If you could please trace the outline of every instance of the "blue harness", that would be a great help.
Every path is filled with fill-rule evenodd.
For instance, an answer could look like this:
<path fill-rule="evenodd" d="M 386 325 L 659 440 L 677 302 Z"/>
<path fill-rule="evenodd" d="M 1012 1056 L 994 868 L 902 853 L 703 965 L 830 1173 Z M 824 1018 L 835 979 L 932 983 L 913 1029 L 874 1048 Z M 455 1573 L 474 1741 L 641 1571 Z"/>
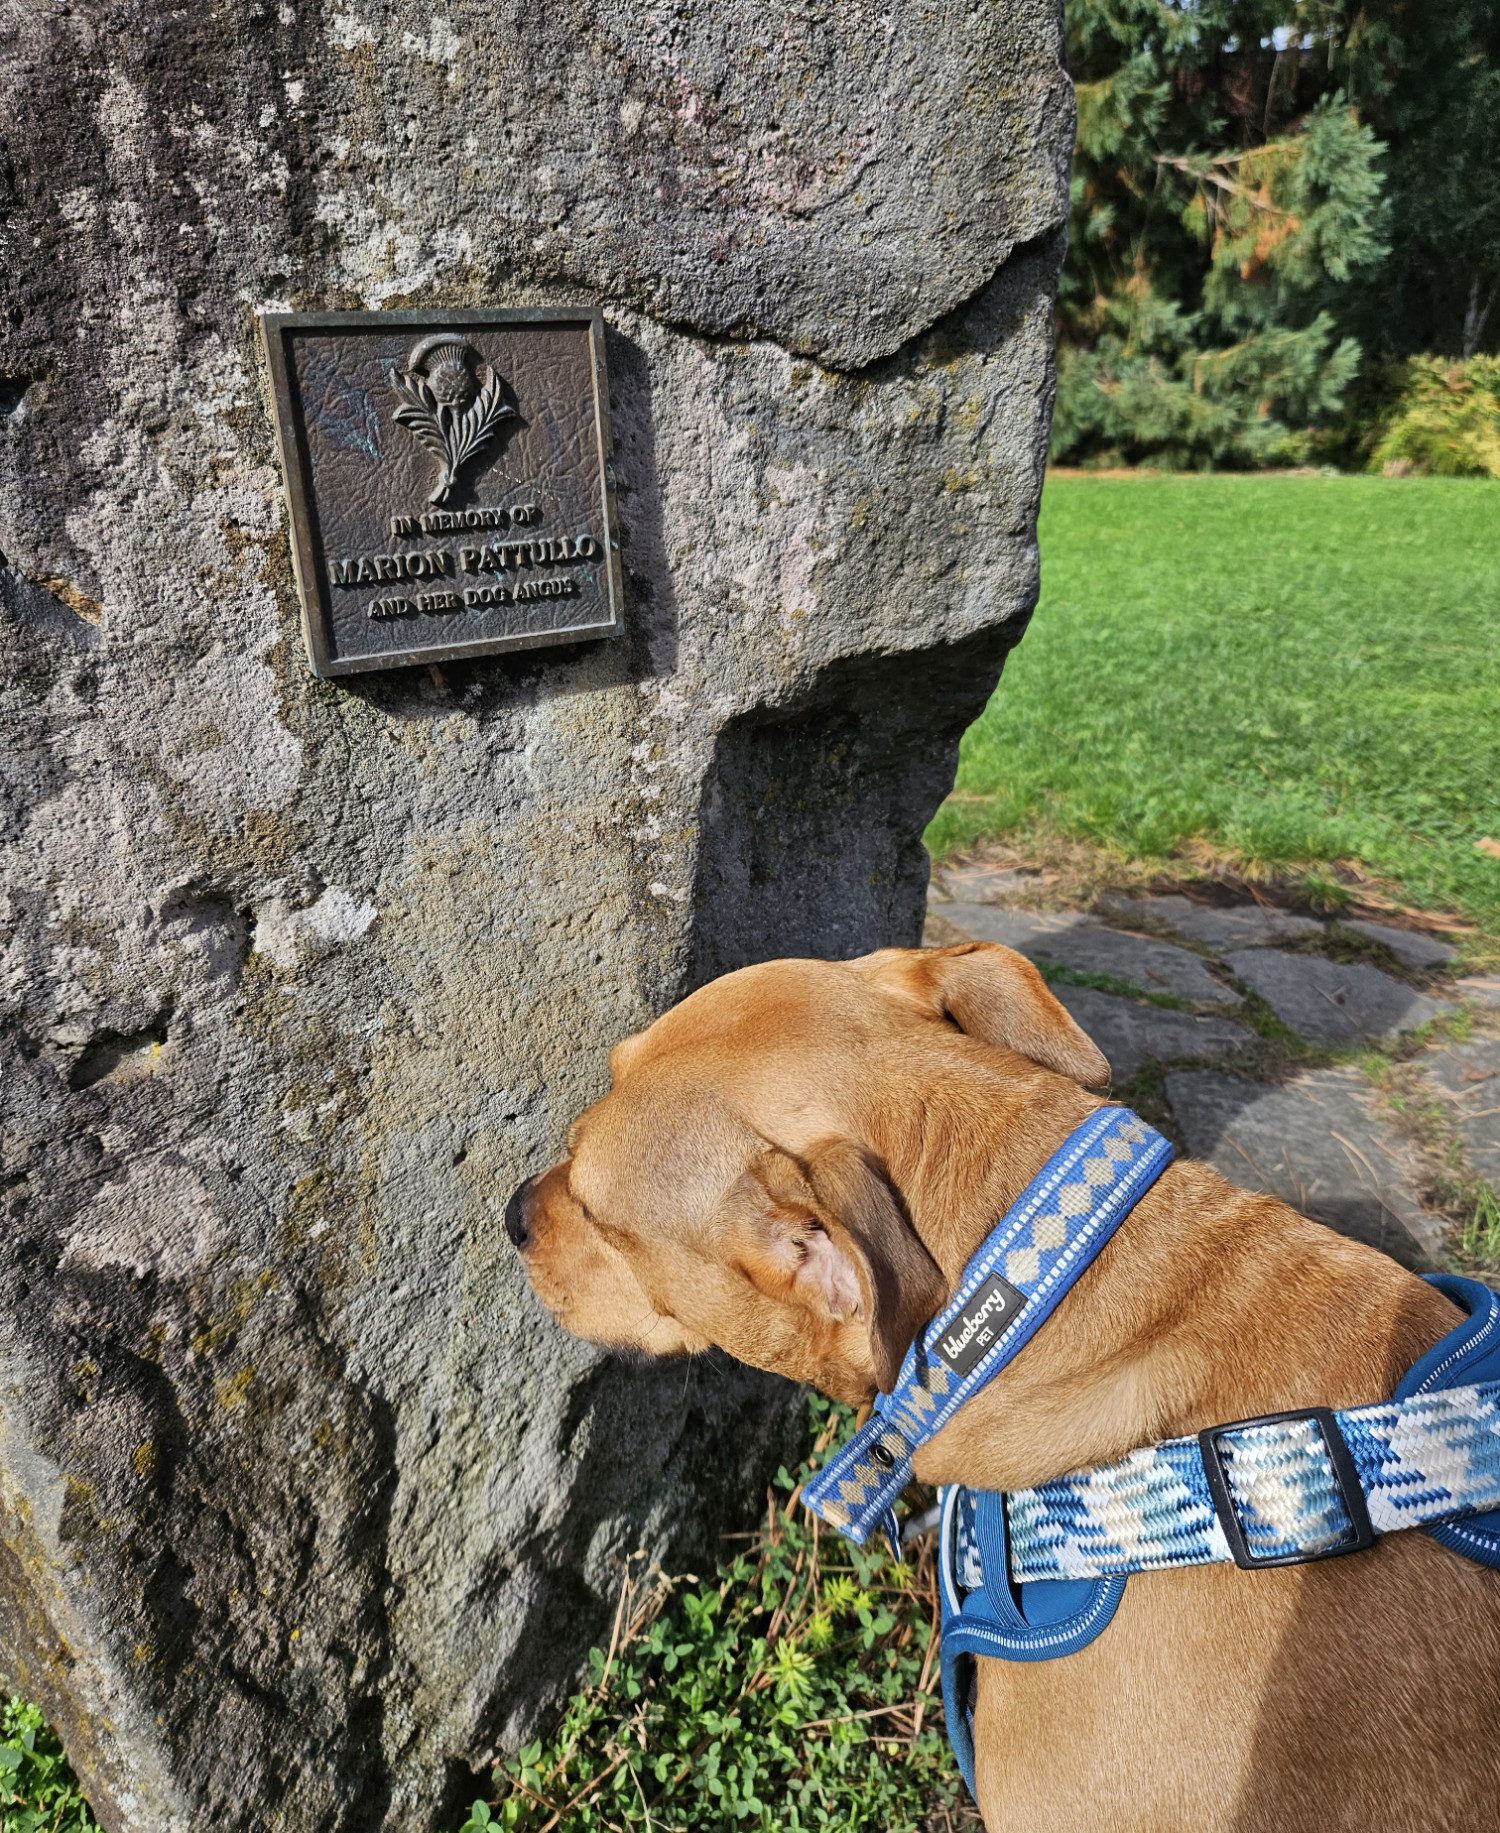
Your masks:
<path fill-rule="evenodd" d="M 1500 1570 L 1500 1299 L 1479 1283 L 1437 1274 L 1429 1279 L 1470 1316 L 1403 1376 L 1391 1401 L 1340 1411 L 1316 1408 L 1225 1425 L 1133 1452 L 1125 1459 L 1007 1494 L 948 1485 L 942 1492 L 938 1556 L 942 1613 L 942 1680 L 949 1735 L 967 1784 L 973 1790 L 972 1686 L 975 1655 L 1034 1662 L 1070 1654 L 1099 1636 L 1115 1612 L 1130 1572 L 1233 1561 L 1245 1569 L 1315 1560 L 1368 1548 L 1377 1534 L 1419 1525 L 1452 1550 Z M 971 1257 L 953 1297 L 909 1350 L 892 1394 L 878 1396 L 873 1416 L 804 1489 L 803 1500 L 821 1518 L 858 1543 L 883 1526 L 899 1556 L 893 1503 L 911 1478 L 914 1452 L 1017 1355 L 1171 1159 L 1171 1145 L 1126 1109 L 1105 1106 L 1070 1137 Z"/>

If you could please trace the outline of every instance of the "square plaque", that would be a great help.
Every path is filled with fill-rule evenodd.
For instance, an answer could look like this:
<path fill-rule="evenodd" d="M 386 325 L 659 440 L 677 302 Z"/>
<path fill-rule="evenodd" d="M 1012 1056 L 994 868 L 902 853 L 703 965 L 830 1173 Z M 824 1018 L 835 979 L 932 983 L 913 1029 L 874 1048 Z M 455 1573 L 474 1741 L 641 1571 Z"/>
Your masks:
<path fill-rule="evenodd" d="M 291 516 L 293 555 L 311 668 L 322 677 L 606 636 L 620 629 L 621 586 L 611 473 L 602 314 L 585 308 L 265 314 L 261 318 Z"/>

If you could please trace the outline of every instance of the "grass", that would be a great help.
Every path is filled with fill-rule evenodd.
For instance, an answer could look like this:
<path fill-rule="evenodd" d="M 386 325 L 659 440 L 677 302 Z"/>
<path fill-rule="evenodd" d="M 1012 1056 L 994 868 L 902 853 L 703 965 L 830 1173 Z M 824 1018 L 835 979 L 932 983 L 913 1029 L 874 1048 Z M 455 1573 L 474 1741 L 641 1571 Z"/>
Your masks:
<path fill-rule="evenodd" d="M 710 1579 L 670 1580 L 636 1562 L 625 1572 L 610 1645 L 592 1652 L 589 1684 L 571 1700 L 558 1729 L 497 1769 L 490 1797 L 476 1802 L 460 1833 L 579 1833 L 728 1828 L 903 1833 L 977 1826 L 945 1737 L 938 1675 L 936 1589 L 930 1535 L 898 1566 L 881 1546 L 860 1550 L 821 1529 L 796 1501 L 812 1465 L 779 1476 L 762 1529 Z M 810 1402 L 816 1454 L 853 1425 L 847 1410 L 815 1396 Z"/>
<path fill-rule="evenodd" d="M 1364 1064 L 1367 1075 L 1402 1121 L 1404 1130 L 1421 1150 L 1429 1169 L 1428 1202 L 1450 1221 L 1449 1269 L 1496 1286 L 1500 1275 L 1500 1192 L 1484 1179 L 1473 1176 L 1465 1166 L 1462 1142 L 1454 1127 L 1452 1105 L 1410 1072 L 1414 1065 L 1372 1055 Z"/>
<path fill-rule="evenodd" d="M 1500 1268 L 1500 1197 L 1489 1185 L 1481 1183 L 1471 1192 L 1472 1212 L 1461 1228 L 1459 1239 L 1460 1254 L 1474 1267 L 1490 1271 Z"/>
<path fill-rule="evenodd" d="M 1039 832 L 1103 845 L 1129 859 L 1164 860 L 1207 849 L 1252 877 L 1293 868 L 1332 887 L 1349 860 L 1395 885 L 1413 905 L 1460 910 L 1491 937 L 1500 933 L 1500 542 L 1500 492 L 1487 482 L 1349 477 L 1156 477 L 1095 479 L 1049 478 L 1040 519 L 1042 595 L 1034 621 L 987 710 L 964 738 L 956 790 L 930 827 L 928 845 L 939 855 L 990 836 L 1022 840 Z"/>

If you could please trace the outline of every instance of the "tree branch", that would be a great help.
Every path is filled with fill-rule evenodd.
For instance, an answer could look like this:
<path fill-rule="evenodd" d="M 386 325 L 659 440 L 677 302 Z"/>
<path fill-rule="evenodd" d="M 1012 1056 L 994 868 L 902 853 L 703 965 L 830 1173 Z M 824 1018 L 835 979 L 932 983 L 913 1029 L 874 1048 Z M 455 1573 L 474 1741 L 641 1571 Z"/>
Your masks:
<path fill-rule="evenodd" d="M 1208 167 L 1195 162 L 1189 157 L 1157 153 L 1155 160 L 1158 165 L 1165 165 L 1180 171 L 1202 183 L 1211 184 L 1225 192 L 1243 199 L 1262 212 L 1283 216 L 1290 216 L 1294 213 L 1272 204 L 1258 193 L 1252 191 L 1212 167 L 1222 162 L 1216 160 Z"/>

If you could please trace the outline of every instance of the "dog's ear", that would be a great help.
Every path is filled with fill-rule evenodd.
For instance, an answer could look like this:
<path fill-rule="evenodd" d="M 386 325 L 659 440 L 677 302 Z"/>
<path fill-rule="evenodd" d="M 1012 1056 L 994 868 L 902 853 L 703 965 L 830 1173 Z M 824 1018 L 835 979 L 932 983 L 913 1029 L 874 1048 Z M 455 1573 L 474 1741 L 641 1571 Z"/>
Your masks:
<path fill-rule="evenodd" d="M 751 1212 L 754 1238 L 740 1264 L 753 1282 L 770 1296 L 801 1305 L 819 1317 L 841 1322 L 860 1312 L 866 1320 L 878 1385 L 885 1393 L 893 1390 L 908 1346 L 947 1298 L 947 1282 L 905 1217 L 897 1195 L 882 1169 L 857 1144 L 834 1140 L 812 1151 L 802 1163 L 772 1148 L 747 1170 L 736 1193 Z"/>
<path fill-rule="evenodd" d="M 1056 999 L 1033 964 L 1015 951 L 997 944 L 977 942 L 939 949 L 887 949 L 849 964 L 868 981 L 914 1004 L 935 1019 L 948 1020 L 969 1036 L 1010 1049 L 1087 1086 L 1106 1085 L 1111 1075 L 1105 1056 Z"/>

